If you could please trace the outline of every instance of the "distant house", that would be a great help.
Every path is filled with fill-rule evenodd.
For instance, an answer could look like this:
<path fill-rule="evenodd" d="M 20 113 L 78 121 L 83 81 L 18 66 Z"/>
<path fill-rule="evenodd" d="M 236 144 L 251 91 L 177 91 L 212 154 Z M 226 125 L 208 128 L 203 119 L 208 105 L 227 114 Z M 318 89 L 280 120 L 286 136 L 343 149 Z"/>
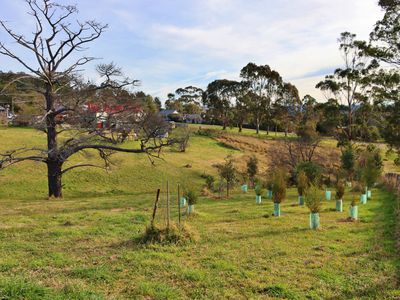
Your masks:
<path fill-rule="evenodd" d="M 129 111 L 134 115 L 135 119 L 139 120 L 143 115 L 143 110 L 140 106 L 124 105 L 106 105 L 108 104 L 103 105 L 99 104 L 90 103 L 85 106 L 84 110 L 90 115 L 90 119 L 95 120 L 97 128 L 107 128 L 113 125 L 119 126 L 116 124 L 109 124 L 109 119 L 111 116 L 115 116 L 118 123 L 118 114 Z"/>
<path fill-rule="evenodd" d="M 0 106 L 0 124 L 7 124 L 7 123 L 12 121 L 15 117 L 15 116 L 10 109 L 9 105 L 4 105 L 6 106 Z"/>
<path fill-rule="evenodd" d="M 203 122 L 203 119 L 201 115 L 199 114 L 185 114 L 183 118 L 185 123 L 200 124 Z"/>
<path fill-rule="evenodd" d="M 179 121 L 181 117 L 180 113 L 176 110 L 169 110 L 165 109 L 160 111 L 160 114 L 165 121 Z"/>

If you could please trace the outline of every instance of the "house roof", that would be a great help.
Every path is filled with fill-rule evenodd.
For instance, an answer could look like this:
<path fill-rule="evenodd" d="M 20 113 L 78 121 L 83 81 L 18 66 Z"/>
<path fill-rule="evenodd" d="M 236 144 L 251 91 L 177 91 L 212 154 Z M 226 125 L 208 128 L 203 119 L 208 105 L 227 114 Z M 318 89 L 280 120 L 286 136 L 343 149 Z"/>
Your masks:
<path fill-rule="evenodd" d="M 161 110 L 160 113 L 162 116 L 167 116 L 173 114 L 178 114 L 180 113 L 176 110 L 174 110 L 170 109 L 172 110 L 168 110 L 164 109 L 166 110 Z"/>

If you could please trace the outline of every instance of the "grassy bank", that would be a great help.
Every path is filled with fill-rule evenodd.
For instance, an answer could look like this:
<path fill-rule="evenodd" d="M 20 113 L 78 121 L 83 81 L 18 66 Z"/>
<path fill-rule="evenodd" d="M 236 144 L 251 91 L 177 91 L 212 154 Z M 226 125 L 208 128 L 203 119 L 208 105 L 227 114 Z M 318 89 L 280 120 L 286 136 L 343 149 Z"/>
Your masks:
<path fill-rule="evenodd" d="M 348 206 L 353 195 L 346 193 L 344 200 L 345 213 L 333 212 L 334 201 L 325 201 L 321 215 L 322 230 L 312 231 L 308 229 L 309 214 L 306 208 L 297 206 L 296 190 L 291 189 L 283 205 L 281 218 L 272 217 L 272 202 L 266 199 L 257 207 L 254 193 L 243 194 L 236 189 L 230 200 L 219 200 L 203 196 L 196 205 L 196 216 L 183 220 L 198 237 L 198 241 L 179 245 L 143 245 L 137 242 L 150 221 L 156 188 L 163 186 L 168 178 L 175 194 L 176 183 L 198 186 L 204 183 L 200 176 L 204 172 L 214 172 L 212 165 L 220 161 L 229 153 L 241 155 L 238 151 L 230 149 L 207 137 L 194 137 L 187 153 L 167 152 L 164 161 L 159 161 L 156 167 L 152 167 L 145 156 L 117 154 L 115 168 L 108 174 L 95 169 L 80 170 L 65 176 L 65 199 L 55 201 L 45 199 L 46 190 L 45 171 L 42 166 L 28 163 L 0 172 L 0 298 L 11 299 L 209 299 L 280 299 L 398 299 L 400 295 L 398 288 L 399 260 L 396 256 L 393 233 L 394 223 L 393 209 L 394 199 L 387 193 L 373 189 L 373 199 L 359 208 L 360 222 L 346 222 Z M 43 141 L 41 136 L 32 129 L 0 130 L 0 138 L 8 143 L 0 145 L 1 151 L 23 142 L 29 145 L 38 145 Z M 177 221 L 176 204 L 171 217 Z M 163 223 L 162 208 L 157 221 Z"/>

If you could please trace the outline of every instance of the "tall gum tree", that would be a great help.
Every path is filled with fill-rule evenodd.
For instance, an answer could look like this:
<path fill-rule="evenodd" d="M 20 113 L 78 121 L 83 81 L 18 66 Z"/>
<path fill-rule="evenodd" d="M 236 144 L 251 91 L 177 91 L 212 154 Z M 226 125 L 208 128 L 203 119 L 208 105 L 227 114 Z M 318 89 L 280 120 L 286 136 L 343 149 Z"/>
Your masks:
<path fill-rule="evenodd" d="M 359 104 L 368 99 L 365 98 L 367 87 L 366 83 L 368 74 L 377 67 L 376 61 L 372 61 L 367 57 L 360 50 L 358 41 L 356 41 L 356 35 L 348 32 L 343 32 L 338 41 L 340 45 L 339 47 L 343 58 L 344 66 L 335 70 L 333 74 L 326 76 L 324 80 L 318 83 L 316 87 L 327 93 L 327 98 L 335 98 L 342 104 L 346 105 L 347 109 L 347 123 L 343 131 L 346 143 L 355 140 L 354 119 L 354 114 L 357 109 Z"/>
<path fill-rule="evenodd" d="M 256 133 L 259 134 L 260 126 L 264 119 L 271 120 L 271 115 L 272 105 L 280 96 L 283 85 L 282 79 L 278 72 L 273 70 L 267 65 L 259 66 L 253 63 L 249 63 L 240 71 L 240 76 L 247 85 L 252 96 L 252 98 L 249 104 L 249 108 L 253 116 L 253 119 L 256 126 Z"/>

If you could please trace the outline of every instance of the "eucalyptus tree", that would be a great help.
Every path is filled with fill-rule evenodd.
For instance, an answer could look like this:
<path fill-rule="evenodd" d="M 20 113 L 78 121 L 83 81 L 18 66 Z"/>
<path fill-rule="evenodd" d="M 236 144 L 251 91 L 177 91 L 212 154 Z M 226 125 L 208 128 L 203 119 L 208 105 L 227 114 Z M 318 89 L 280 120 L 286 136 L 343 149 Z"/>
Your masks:
<path fill-rule="evenodd" d="M 243 80 L 247 84 L 252 97 L 248 107 L 253 116 L 253 120 L 256 126 L 256 132 L 259 133 L 261 123 L 265 120 L 269 123 L 271 120 L 272 104 L 280 97 L 283 85 L 282 79 L 278 72 L 272 69 L 267 65 L 259 66 L 253 63 L 250 63 L 241 70 L 240 75 Z"/>
<path fill-rule="evenodd" d="M 125 77 L 120 69 L 114 64 L 101 64 L 96 68 L 103 82 L 97 85 L 83 80 L 79 71 L 87 64 L 96 58 L 82 55 L 88 44 L 100 38 L 108 26 L 92 20 L 81 22 L 74 19 L 78 11 L 77 6 L 58 3 L 48 0 L 26 0 L 27 8 L 35 24 L 30 35 L 15 32 L 6 21 L 0 21 L 0 25 L 7 35 L 9 40 L 0 42 L 0 54 L 16 62 L 28 72 L 14 80 L 26 85 L 26 88 L 39 93 L 42 97 L 44 111 L 41 116 L 34 119 L 35 126 L 44 132 L 47 138 L 47 146 L 31 148 L 22 147 L 0 154 L 0 170 L 24 161 L 31 161 L 47 165 L 48 191 L 49 197 L 62 198 L 62 176 L 67 172 L 83 167 L 95 167 L 108 168 L 110 164 L 110 156 L 115 152 L 138 153 L 146 153 L 151 156 L 159 156 L 162 147 L 172 144 L 173 140 L 160 138 L 162 133 L 166 131 L 165 124 L 155 115 L 142 113 L 130 105 L 121 105 L 118 98 L 122 90 L 137 85 L 138 81 Z M 97 165 L 90 163 L 71 164 L 69 158 L 88 151 L 97 152 L 105 165 Z M 90 115 L 90 110 L 93 106 L 103 110 L 108 110 L 108 121 L 112 126 L 105 128 L 97 128 L 96 121 Z M 133 129 L 139 136 L 139 148 L 129 148 L 121 145 Z"/>
<path fill-rule="evenodd" d="M 176 98 L 177 96 L 176 101 L 180 102 L 181 105 L 183 110 L 183 113 L 192 114 L 197 114 L 201 112 L 201 104 L 204 91 L 200 88 L 192 86 L 187 86 L 189 87 L 181 88 L 177 89 L 175 92 Z"/>
<path fill-rule="evenodd" d="M 231 117 L 233 103 L 235 96 L 234 87 L 236 86 L 237 82 L 225 79 L 221 79 L 219 80 L 215 80 L 208 85 L 206 90 L 203 94 L 203 104 L 208 107 L 209 111 L 213 116 L 214 119 L 221 121 L 224 130 L 225 130 L 232 116 Z"/>
<path fill-rule="evenodd" d="M 300 114 L 301 106 L 301 102 L 298 90 L 294 84 L 288 83 L 284 83 L 280 97 L 277 99 L 275 107 L 274 118 L 277 123 L 284 127 L 285 133 L 286 137 L 288 132 L 294 130 L 298 121 Z"/>
<path fill-rule="evenodd" d="M 378 3 L 384 9 L 385 13 L 383 18 L 377 22 L 373 30 L 370 35 L 370 40 L 368 44 L 365 43 L 363 49 L 366 50 L 367 54 L 381 61 L 389 64 L 395 67 L 400 67 L 400 1 L 396 0 L 382 0 Z"/>
<path fill-rule="evenodd" d="M 344 143 L 350 142 L 355 139 L 354 125 L 354 113 L 362 102 L 366 101 L 365 95 L 367 88 L 366 82 L 368 74 L 378 67 L 376 61 L 371 61 L 359 48 L 360 42 L 355 40 L 356 35 L 348 32 L 343 32 L 339 40 L 340 48 L 344 62 L 344 67 L 336 69 L 332 75 L 326 76 L 324 81 L 319 82 L 316 87 L 327 93 L 330 96 L 327 98 L 335 98 L 341 103 L 347 105 L 347 124 L 343 131 Z"/>
<path fill-rule="evenodd" d="M 249 91 L 245 82 L 234 82 L 231 88 L 233 94 L 235 99 L 234 115 L 234 119 L 238 127 L 238 131 L 242 133 L 243 124 L 248 120 L 250 116 L 249 111 L 249 106 L 251 99 L 251 92 Z"/>

